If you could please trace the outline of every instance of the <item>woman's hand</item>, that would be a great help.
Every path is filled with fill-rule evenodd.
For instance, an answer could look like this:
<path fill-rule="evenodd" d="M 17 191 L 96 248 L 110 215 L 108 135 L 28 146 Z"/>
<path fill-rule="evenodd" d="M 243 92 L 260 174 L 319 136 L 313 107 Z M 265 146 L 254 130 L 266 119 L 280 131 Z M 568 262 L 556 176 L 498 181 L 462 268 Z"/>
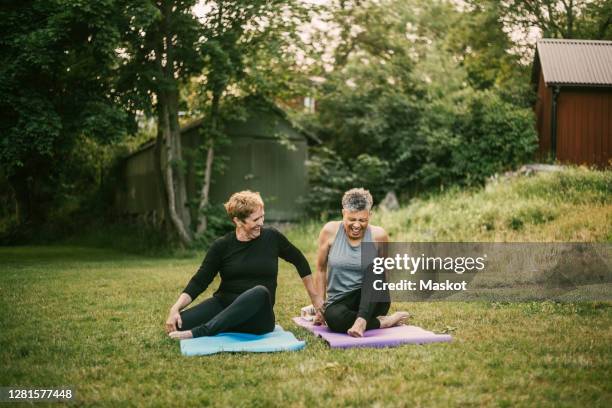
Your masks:
<path fill-rule="evenodd" d="M 185 331 L 173 331 L 169 333 L 169 337 L 173 339 L 181 340 L 184 339 L 189 339 L 193 338 L 193 334 L 191 330 L 187 330 Z"/>
<path fill-rule="evenodd" d="M 167 319 L 165 325 L 165 329 L 167 333 L 176 332 L 178 329 L 182 328 L 182 322 L 179 311 L 173 307 L 174 308 L 171 308 Z"/>
<path fill-rule="evenodd" d="M 178 330 L 182 328 L 182 320 L 180 315 L 180 311 L 192 302 L 192 298 L 186 293 L 182 293 L 179 297 L 175 304 L 171 308 L 168 317 L 165 324 L 165 329 L 167 333 Z"/>
<path fill-rule="evenodd" d="M 326 324 L 323 312 L 323 308 L 322 307 L 318 307 L 317 309 L 316 307 L 315 319 L 314 317 L 313 324 L 316 325 L 322 325 Z"/>

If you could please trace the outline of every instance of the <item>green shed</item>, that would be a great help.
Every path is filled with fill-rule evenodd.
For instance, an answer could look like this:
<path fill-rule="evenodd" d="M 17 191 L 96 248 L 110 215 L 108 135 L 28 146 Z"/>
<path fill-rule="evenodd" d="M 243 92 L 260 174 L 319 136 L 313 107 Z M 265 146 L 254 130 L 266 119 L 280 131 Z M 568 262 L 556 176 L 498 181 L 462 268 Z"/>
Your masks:
<path fill-rule="evenodd" d="M 266 219 L 273 222 L 294 221 L 300 216 L 299 198 L 305 195 L 308 187 L 306 165 L 309 144 L 320 143 L 317 138 L 299 129 L 291 123 L 284 111 L 275 106 L 263 108 L 259 105 L 248 108 L 245 120 L 229 122 L 224 129 L 230 140 L 230 144 L 215 153 L 228 159 L 223 174 L 214 173 L 210 191 L 210 201 L 213 205 L 225 202 L 232 193 L 246 189 L 260 192 L 266 205 Z M 116 191 L 116 205 L 119 212 L 127 215 L 138 216 L 157 222 L 162 212 L 162 197 L 155 179 L 154 162 L 155 140 L 145 144 L 124 159 L 121 168 L 121 182 Z M 186 178 L 188 200 L 197 199 L 198 193 L 194 162 L 194 154 L 201 154 L 202 138 L 199 133 L 204 120 L 197 120 L 181 128 L 181 140 L 187 165 Z M 193 212 L 190 219 L 195 219 Z"/>

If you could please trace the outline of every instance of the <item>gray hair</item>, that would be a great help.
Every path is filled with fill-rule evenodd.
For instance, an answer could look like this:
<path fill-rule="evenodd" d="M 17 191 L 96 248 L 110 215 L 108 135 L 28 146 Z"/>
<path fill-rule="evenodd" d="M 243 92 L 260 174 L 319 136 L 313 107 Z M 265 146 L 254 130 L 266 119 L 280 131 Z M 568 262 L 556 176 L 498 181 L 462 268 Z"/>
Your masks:
<path fill-rule="evenodd" d="M 369 191 L 362 188 L 354 188 L 345 192 L 342 201 L 342 205 L 343 209 L 353 212 L 361 211 L 366 210 L 370 211 L 373 204 L 373 200 L 372 196 Z"/>

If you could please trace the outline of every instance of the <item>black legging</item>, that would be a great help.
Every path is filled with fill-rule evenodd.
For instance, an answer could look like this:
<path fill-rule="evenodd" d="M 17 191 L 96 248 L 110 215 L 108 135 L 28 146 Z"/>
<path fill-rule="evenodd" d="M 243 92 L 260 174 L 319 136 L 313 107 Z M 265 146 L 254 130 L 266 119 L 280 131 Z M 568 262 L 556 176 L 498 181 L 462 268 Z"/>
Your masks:
<path fill-rule="evenodd" d="M 348 293 L 342 298 L 327 306 L 324 313 L 324 317 L 328 326 L 332 331 L 345 333 L 352 327 L 357 317 L 362 317 L 367 321 L 366 330 L 376 329 L 380 328 L 380 322 L 376 317 L 386 315 L 390 307 L 390 295 L 388 291 L 376 293 L 373 290 L 373 283 L 375 279 L 381 279 L 386 282 L 384 274 L 379 276 L 374 274 L 371 265 L 366 270 L 364 277 L 364 281 L 361 288 Z"/>
<path fill-rule="evenodd" d="M 196 306 L 181 312 L 182 330 L 192 330 L 193 337 L 212 336 L 222 332 L 236 332 L 256 334 L 263 334 L 273 331 L 275 326 L 275 319 L 269 290 L 264 286 L 258 285 L 242 293 L 230 303 L 224 301 L 223 297 L 215 296 L 204 301 Z"/>
<path fill-rule="evenodd" d="M 386 315 L 390 307 L 390 302 L 382 302 L 376 303 L 367 298 L 362 296 L 362 289 L 358 289 L 350 292 L 344 297 L 328 306 L 323 314 L 328 326 L 332 331 L 345 333 L 352 327 L 357 317 L 362 317 L 367 321 L 366 330 L 376 329 L 380 328 L 380 322 L 376 317 Z"/>

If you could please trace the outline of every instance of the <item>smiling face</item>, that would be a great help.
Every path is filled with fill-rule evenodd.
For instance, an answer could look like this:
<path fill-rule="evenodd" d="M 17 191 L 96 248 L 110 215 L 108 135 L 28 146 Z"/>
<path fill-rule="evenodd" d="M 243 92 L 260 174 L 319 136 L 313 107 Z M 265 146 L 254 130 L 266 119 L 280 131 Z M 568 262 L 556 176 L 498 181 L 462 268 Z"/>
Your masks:
<path fill-rule="evenodd" d="M 358 211 L 351 211 L 344 209 L 342 210 L 343 218 L 343 225 L 346 233 L 349 238 L 355 240 L 363 238 L 369 222 L 370 211 L 366 210 Z"/>
<path fill-rule="evenodd" d="M 242 239 L 247 240 L 251 240 L 256 238 L 260 236 L 264 221 L 264 215 L 265 215 L 263 207 L 259 207 L 243 220 L 241 220 L 234 216 L 234 222 L 236 226 L 237 235 Z"/>

